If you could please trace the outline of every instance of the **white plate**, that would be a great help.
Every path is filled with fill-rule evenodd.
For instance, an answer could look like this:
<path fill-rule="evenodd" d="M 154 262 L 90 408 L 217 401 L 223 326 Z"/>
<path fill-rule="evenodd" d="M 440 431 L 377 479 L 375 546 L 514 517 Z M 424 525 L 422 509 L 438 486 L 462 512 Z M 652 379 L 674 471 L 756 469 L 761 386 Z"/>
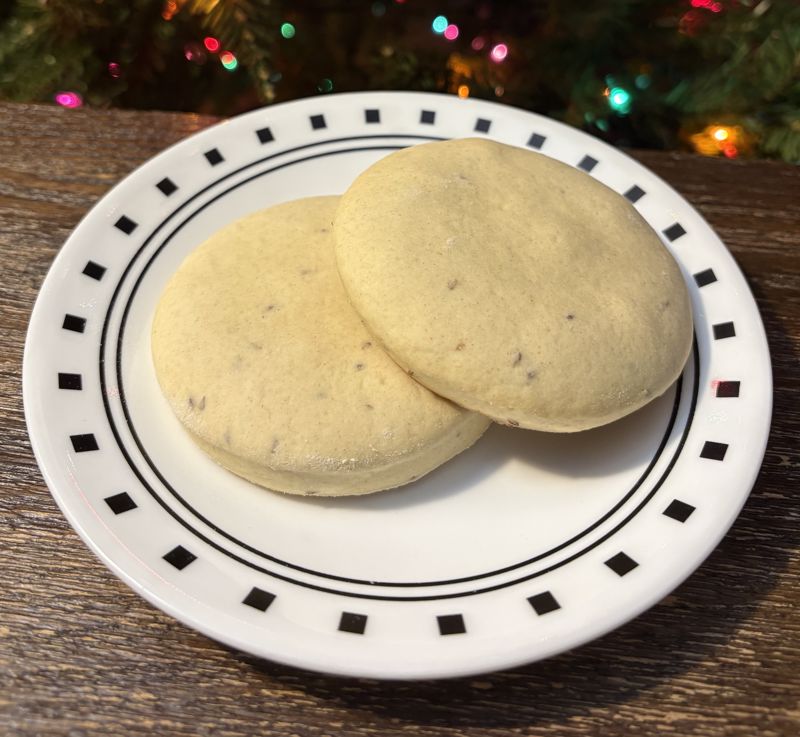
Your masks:
<path fill-rule="evenodd" d="M 729 528 L 749 493 L 763 457 L 771 413 L 771 369 L 763 327 L 744 278 L 720 240 L 692 207 L 660 179 L 622 153 L 585 134 L 537 115 L 492 103 L 417 93 L 362 93 L 302 100 L 249 113 L 194 135 L 147 162 L 107 194 L 81 222 L 58 255 L 44 284 L 31 319 L 24 361 L 24 401 L 31 440 L 46 482 L 65 515 L 95 553 L 120 577 L 154 605 L 215 639 L 272 660 L 332 673 L 385 678 L 444 677 L 482 672 L 536 660 L 579 645 L 623 623 L 657 602 L 697 567 Z M 476 446 L 412 486 L 371 496 L 336 500 L 291 498 L 259 489 L 214 465 L 190 442 L 159 393 L 150 359 L 149 325 L 160 290 L 186 254 L 218 228 L 261 207 L 304 196 L 341 193 L 361 170 L 392 150 L 428 140 L 472 135 L 534 149 L 579 168 L 631 199 L 679 260 L 691 292 L 696 323 L 695 349 L 678 386 L 636 414 L 604 428 L 574 435 L 548 435 L 494 426 Z"/>

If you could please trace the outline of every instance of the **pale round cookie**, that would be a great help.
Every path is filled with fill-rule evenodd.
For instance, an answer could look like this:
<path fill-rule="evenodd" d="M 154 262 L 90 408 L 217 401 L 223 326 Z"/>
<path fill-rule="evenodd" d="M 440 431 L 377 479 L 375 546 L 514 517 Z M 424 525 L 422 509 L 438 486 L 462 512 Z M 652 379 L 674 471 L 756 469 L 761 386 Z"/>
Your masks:
<path fill-rule="evenodd" d="M 398 363 L 432 391 L 505 424 L 549 431 L 578 431 L 607 423 L 626 415 L 663 393 L 679 377 L 692 343 L 691 303 L 680 269 L 652 229 L 624 198 L 577 169 L 539 154 L 483 139 L 465 139 L 419 145 L 388 155 L 361 174 L 343 196 L 335 218 L 336 255 L 339 271 L 352 303 L 373 334 Z"/>
<path fill-rule="evenodd" d="M 471 445 L 487 428 L 489 420 L 439 397 L 412 379 L 377 346 L 348 302 L 336 270 L 331 225 L 338 197 L 316 197 L 283 204 L 251 215 L 222 229 L 188 256 L 166 286 L 155 313 L 152 330 L 152 356 L 159 383 L 175 414 L 202 448 L 220 465 L 262 486 L 290 493 L 333 495 L 361 494 L 402 485 L 428 472 Z"/>

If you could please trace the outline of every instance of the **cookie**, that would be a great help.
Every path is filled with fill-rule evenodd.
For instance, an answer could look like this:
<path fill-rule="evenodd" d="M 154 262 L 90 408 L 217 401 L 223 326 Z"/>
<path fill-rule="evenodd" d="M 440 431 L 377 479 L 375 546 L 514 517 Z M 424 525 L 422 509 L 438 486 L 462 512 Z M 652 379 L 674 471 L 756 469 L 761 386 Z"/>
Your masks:
<path fill-rule="evenodd" d="M 331 225 L 338 197 L 316 197 L 283 204 L 251 215 L 220 230 L 187 257 L 166 286 L 155 311 L 152 329 L 152 357 L 158 381 L 175 415 L 207 454 L 227 469 L 265 487 L 290 493 L 333 495 L 361 494 L 402 485 L 423 475 L 476 442 L 490 421 L 439 397 L 409 377 L 374 341 L 349 303 L 336 271 Z"/>
<path fill-rule="evenodd" d="M 663 393 L 681 373 L 693 341 L 690 300 L 680 269 L 654 231 L 625 199 L 585 173 L 540 154 L 483 139 L 464 139 L 414 146 L 389 155 L 361 174 L 343 196 L 334 221 L 338 269 L 351 301 L 374 336 L 401 366 L 432 391 L 505 424 L 547 431 L 576 431 L 602 425 L 628 414 Z"/>

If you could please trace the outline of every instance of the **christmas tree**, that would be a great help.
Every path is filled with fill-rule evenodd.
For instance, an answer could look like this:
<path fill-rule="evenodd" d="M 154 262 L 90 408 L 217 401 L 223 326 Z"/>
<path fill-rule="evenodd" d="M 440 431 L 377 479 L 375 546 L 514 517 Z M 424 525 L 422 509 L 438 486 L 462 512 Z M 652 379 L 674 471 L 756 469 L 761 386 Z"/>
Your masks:
<path fill-rule="evenodd" d="M 708 155 L 777 157 L 800 163 L 800 3 L 795 0 L 627 0 L 503 2 L 454 0 L 293 0 L 10 0 L 0 12 L 0 97 L 7 100 L 54 101 L 68 107 L 83 105 L 191 111 L 230 115 L 269 103 L 337 91 L 376 89 L 426 90 L 496 100 L 555 117 L 618 145 L 663 148 L 687 147 Z"/>

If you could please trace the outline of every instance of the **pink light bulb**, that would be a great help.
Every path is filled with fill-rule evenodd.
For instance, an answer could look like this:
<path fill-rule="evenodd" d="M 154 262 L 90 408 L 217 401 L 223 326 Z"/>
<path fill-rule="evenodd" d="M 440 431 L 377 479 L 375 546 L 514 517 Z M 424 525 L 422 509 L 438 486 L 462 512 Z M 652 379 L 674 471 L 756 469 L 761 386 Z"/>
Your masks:
<path fill-rule="evenodd" d="M 69 91 L 60 91 L 54 97 L 56 103 L 67 108 L 75 108 L 80 107 L 83 103 L 81 96 L 77 93 Z"/>
<path fill-rule="evenodd" d="M 496 45 L 491 49 L 490 56 L 493 62 L 500 63 L 507 57 L 508 53 L 508 48 L 506 44 L 501 43 Z"/>
<path fill-rule="evenodd" d="M 457 25 L 453 24 L 449 24 L 444 31 L 444 36 L 446 39 L 451 41 L 456 39 L 459 34 L 459 29 Z"/>

